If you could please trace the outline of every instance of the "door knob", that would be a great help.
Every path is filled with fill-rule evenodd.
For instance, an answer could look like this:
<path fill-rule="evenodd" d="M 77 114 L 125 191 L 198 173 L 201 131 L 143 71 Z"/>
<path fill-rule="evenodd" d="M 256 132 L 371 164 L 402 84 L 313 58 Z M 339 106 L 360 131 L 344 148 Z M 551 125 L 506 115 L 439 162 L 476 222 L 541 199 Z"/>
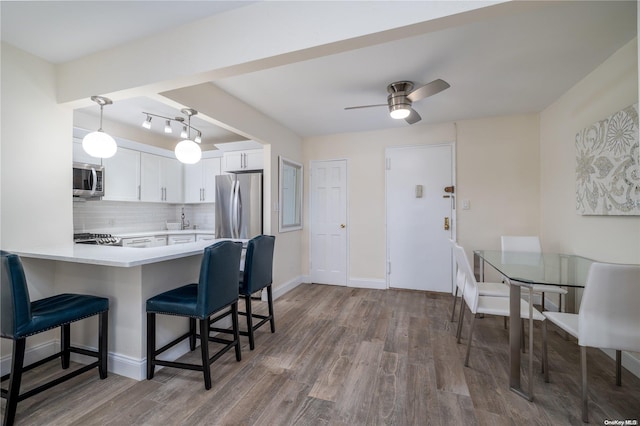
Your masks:
<path fill-rule="evenodd" d="M 340 227 L 340 228 L 344 228 L 347 226 L 345 224 L 341 224 Z"/>

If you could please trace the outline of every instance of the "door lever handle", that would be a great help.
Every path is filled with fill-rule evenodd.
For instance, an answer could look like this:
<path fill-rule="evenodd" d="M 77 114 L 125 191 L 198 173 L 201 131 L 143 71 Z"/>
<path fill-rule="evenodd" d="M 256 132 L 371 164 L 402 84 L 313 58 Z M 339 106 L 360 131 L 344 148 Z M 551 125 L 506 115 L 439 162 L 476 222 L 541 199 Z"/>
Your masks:
<path fill-rule="evenodd" d="M 450 228 L 450 224 L 449 217 L 445 217 L 444 220 L 444 230 L 449 230 Z"/>

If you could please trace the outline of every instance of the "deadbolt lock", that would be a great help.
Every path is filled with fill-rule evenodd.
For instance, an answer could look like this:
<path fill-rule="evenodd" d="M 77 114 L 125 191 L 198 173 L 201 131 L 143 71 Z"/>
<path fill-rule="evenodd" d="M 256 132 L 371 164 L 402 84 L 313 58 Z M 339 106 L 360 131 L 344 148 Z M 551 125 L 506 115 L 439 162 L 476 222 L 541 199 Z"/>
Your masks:
<path fill-rule="evenodd" d="M 347 226 L 345 224 L 341 224 L 340 227 L 340 228 L 344 228 Z"/>

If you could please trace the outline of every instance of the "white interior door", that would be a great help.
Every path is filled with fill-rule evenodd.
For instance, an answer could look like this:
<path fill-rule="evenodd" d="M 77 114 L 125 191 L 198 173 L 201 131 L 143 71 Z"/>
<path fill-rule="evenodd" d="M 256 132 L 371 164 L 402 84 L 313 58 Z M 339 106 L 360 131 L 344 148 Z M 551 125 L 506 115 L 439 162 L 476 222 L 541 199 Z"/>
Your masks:
<path fill-rule="evenodd" d="M 315 283 L 330 284 L 347 286 L 347 199 L 346 195 L 347 185 L 347 165 L 346 160 L 333 160 L 331 161 L 311 161 L 310 174 L 310 271 L 311 281 Z"/>
<path fill-rule="evenodd" d="M 452 258 L 449 240 L 452 236 L 454 223 L 453 210 L 453 197 L 443 189 L 453 185 L 453 146 L 449 144 L 387 149 L 386 192 L 387 238 L 387 274 L 389 287 L 451 293 L 452 289 Z"/>

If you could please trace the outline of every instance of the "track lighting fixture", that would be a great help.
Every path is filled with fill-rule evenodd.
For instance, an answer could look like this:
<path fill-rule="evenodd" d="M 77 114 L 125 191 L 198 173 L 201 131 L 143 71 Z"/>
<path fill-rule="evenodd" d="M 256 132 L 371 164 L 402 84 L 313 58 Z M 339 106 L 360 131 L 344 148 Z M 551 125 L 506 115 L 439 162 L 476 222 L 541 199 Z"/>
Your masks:
<path fill-rule="evenodd" d="M 183 139 L 176 146 L 174 151 L 177 159 L 186 164 L 195 164 L 201 159 L 202 153 L 200 146 L 202 135 L 201 131 L 191 126 L 190 122 L 191 116 L 195 115 L 199 112 L 190 108 L 185 108 L 180 111 L 187 116 L 187 124 L 182 116 L 173 118 L 145 112 L 146 118 L 142 125 L 145 129 L 150 129 L 152 117 L 158 117 L 165 120 L 164 133 L 172 133 L 171 122 L 179 122 L 182 126 L 180 137 Z M 195 141 L 191 140 L 190 134 L 192 129 L 196 132 Z"/>
<path fill-rule="evenodd" d="M 100 105 L 100 126 L 98 130 L 87 134 L 83 139 L 82 144 L 84 150 L 91 156 L 99 158 L 110 158 L 117 152 L 117 145 L 114 139 L 109 135 L 103 131 L 102 127 L 103 109 L 104 105 L 109 105 L 113 102 L 108 98 L 100 96 L 92 96 L 90 99 Z"/>
<path fill-rule="evenodd" d="M 146 120 L 142 123 L 142 127 L 147 128 L 145 129 L 150 129 L 151 127 L 151 123 L 152 117 L 149 115 L 147 115 Z"/>

